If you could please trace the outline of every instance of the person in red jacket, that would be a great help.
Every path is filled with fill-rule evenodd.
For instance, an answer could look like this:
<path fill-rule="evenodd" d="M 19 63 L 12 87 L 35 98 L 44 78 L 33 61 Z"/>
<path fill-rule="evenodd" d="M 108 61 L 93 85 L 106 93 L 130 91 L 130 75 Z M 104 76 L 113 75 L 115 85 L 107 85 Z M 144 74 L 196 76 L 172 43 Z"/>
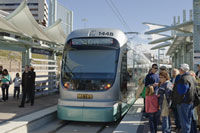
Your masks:
<path fill-rule="evenodd" d="M 159 96 L 155 95 L 154 91 L 154 87 L 152 86 L 147 86 L 146 90 L 145 105 L 145 110 L 148 115 L 150 128 L 151 132 L 152 133 L 156 133 L 157 131 L 158 117 L 157 119 L 158 115 L 157 114 L 159 106 L 158 105 L 158 97 Z"/>

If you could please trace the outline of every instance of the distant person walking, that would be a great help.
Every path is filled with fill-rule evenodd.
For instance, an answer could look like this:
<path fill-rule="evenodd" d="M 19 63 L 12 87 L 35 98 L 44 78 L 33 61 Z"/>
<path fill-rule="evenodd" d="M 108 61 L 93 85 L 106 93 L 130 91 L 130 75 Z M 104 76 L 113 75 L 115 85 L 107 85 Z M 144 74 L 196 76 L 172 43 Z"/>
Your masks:
<path fill-rule="evenodd" d="M 17 95 L 17 99 L 19 99 L 20 89 L 21 81 L 21 77 L 20 79 L 19 73 L 16 73 L 16 76 L 13 81 L 14 83 L 14 94 L 13 98 L 15 98 L 16 97 L 16 93 Z"/>
<path fill-rule="evenodd" d="M 30 93 L 31 88 L 32 86 L 31 87 L 33 80 L 33 73 L 29 71 L 29 67 L 27 64 L 25 67 L 25 70 L 22 75 L 22 99 L 20 107 L 19 105 L 20 109 L 22 107 L 24 107 L 25 102 L 27 95 L 31 94 Z"/>
<path fill-rule="evenodd" d="M 8 100 L 8 97 L 9 93 L 8 95 L 9 90 L 8 92 L 9 88 L 9 86 L 11 82 L 11 78 L 6 68 L 5 70 L 4 68 L 3 72 L 2 81 L 1 79 L 2 83 L 2 91 L 3 95 L 2 100 L 4 101 Z"/>

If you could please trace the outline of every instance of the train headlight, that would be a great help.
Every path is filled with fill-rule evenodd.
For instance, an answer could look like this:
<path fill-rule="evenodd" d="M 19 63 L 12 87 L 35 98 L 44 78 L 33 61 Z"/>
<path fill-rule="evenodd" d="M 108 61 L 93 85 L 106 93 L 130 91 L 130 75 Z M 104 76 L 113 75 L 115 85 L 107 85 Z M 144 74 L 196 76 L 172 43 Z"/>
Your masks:
<path fill-rule="evenodd" d="M 70 82 L 65 82 L 64 85 L 64 89 L 69 89 L 71 86 Z"/>
<path fill-rule="evenodd" d="M 111 86 L 111 84 L 109 83 L 104 86 L 105 89 L 109 89 Z"/>

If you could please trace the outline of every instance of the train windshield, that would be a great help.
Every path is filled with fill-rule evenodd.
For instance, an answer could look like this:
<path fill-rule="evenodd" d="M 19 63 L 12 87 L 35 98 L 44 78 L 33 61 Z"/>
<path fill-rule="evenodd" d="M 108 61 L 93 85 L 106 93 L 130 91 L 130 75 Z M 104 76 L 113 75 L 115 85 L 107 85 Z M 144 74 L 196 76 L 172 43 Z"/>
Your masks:
<path fill-rule="evenodd" d="M 61 74 L 63 86 L 67 89 L 72 90 L 81 90 L 96 91 L 105 90 L 109 89 L 112 85 L 114 81 L 116 74 L 117 65 L 118 63 L 119 49 L 108 49 L 104 50 L 100 49 L 93 50 L 89 49 L 81 49 L 83 50 L 77 49 L 72 49 L 74 50 L 70 50 L 64 51 L 64 53 L 62 63 L 62 74 Z"/>

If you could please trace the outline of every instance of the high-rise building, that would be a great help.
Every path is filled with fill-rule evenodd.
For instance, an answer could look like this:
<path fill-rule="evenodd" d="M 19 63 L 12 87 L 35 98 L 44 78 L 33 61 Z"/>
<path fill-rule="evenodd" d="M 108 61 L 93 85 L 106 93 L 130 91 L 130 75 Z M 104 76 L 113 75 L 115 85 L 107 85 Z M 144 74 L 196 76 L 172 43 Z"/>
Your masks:
<path fill-rule="evenodd" d="M 27 0 L 27 4 L 32 14 L 38 23 L 44 26 L 47 26 L 48 24 L 48 5 L 46 1 L 47 0 Z M 23 0 L 0 0 L 0 10 L 2 10 L 9 13 L 13 12 L 20 4 Z"/>
<path fill-rule="evenodd" d="M 61 19 L 62 21 L 61 25 L 62 25 L 63 30 L 67 36 L 73 29 L 73 12 L 65 7 L 60 3 L 56 0 L 49 0 L 49 25 L 52 25 L 56 20 Z"/>

